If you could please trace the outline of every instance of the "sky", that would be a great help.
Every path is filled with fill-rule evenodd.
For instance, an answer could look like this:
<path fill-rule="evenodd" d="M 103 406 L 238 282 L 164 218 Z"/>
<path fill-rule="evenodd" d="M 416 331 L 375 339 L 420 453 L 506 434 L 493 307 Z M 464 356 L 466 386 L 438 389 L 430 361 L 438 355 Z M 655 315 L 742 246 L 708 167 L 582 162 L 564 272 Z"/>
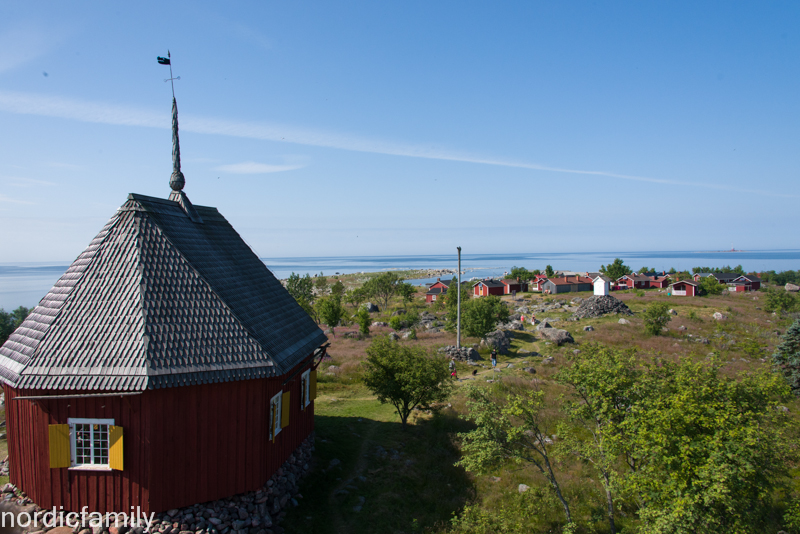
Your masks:
<path fill-rule="evenodd" d="M 171 52 L 179 112 L 184 190 L 195 205 L 216 206 L 260 257 L 440 254 L 461 246 L 465 253 L 798 249 L 797 208 L 800 203 L 800 5 L 796 2 L 590 2 L 344 1 L 330 2 L 0 2 L 0 263 L 67 262 L 77 257 L 131 192 L 166 198 L 171 170 L 171 93 L 168 68 L 155 60 Z"/>

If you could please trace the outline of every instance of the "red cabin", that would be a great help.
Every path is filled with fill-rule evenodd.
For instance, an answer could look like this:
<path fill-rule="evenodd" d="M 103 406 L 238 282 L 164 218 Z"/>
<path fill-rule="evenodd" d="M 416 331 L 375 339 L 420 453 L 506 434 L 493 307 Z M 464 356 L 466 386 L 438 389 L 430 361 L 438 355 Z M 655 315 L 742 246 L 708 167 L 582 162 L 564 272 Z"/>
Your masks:
<path fill-rule="evenodd" d="M 474 284 L 473 289 L 474 296 L 502 295 L 505 294 L 505 285 L 500 281 L 492 279 L 485 279 Z"/>
<path fill-rule="evenodd" d="M 697 296 L 700 283 L 694 280 L 683 280 L 674 283 L 669 286 L 671 295 L 678 296 Z"/>
<path fill-rule="evenodd" d="M 514 292 L 528 292 L 528 283 L 513 279 L 505 279 L 500 281 L 504 287 L 504 294 L 511 294 Z"/>

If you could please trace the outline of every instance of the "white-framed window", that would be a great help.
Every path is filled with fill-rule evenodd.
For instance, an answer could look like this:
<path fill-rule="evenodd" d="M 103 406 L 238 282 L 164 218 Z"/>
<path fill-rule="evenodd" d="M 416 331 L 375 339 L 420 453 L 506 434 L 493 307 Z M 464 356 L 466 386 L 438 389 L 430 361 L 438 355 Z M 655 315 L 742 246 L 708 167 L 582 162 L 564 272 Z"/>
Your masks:
<path fill-rule="evenodd" d="M 300 382 L 301 388 L 300 407 L 302 411 L 311 403 L 310 396 L 310 369 L 302 373 Z"/>
<path fill-rule="evenodd" d="M 68 418 L 70 431 L 71 467 L 109 467 L 109 428 L 115 424 L 114 419 L 72 418 Z"/>
<path fill-rule="evenodd" d="M 437 296 L 435 295 L 436 294 L 432 295 L 432 301 L 436 301 L 437 300 Z"/>
<path fill-rule="evenodd" d="M 270 399 L 270 439 L 273 440 L 280 433 L 281 429 L 282 401 L 282 392 L 280 392 Z"/>

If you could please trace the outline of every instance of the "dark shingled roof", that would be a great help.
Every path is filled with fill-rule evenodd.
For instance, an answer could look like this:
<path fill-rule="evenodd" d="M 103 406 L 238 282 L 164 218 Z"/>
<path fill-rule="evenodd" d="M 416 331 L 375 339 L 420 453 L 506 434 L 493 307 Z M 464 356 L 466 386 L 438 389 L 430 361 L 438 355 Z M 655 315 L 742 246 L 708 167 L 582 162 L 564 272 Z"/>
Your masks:
<path fill-rule="evenodd" d="M 16 388 L 129 391 L 255 378 L 284 374 L 326 341 L 326 337 L 216 208 L 192 206 L 182 192 L 176 192 L 167 200 L 132 194 L 0 350 L 0 380 Z"/>

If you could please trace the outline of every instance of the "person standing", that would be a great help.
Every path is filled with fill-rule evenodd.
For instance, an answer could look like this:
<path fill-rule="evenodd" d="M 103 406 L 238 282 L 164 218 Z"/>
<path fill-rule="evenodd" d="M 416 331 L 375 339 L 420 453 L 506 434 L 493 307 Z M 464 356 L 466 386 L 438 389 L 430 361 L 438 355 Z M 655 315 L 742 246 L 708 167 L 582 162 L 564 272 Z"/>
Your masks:
<path fill-rule="evenodd" d="M 496 349 L 493 348 L 491 352 L 491 360 L 493 369 L 496 368 L 497 362 L 497 353 Z"/>
<path fill-rule="evenodd" d="M 456 368 L 455 359 L 454 357 L 450 359 L 449 365 L 449 369 L 451 373 L 451 376 L 457 379 L 457 375 Z"/>

